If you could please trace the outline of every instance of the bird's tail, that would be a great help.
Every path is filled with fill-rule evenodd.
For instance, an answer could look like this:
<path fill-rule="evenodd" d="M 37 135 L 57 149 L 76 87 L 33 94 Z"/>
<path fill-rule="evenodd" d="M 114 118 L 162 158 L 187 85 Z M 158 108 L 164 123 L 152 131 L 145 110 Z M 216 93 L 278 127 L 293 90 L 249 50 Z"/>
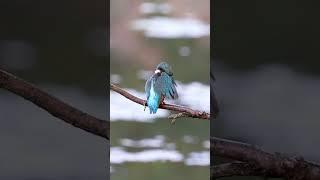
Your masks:
<path fill-rule="evenodd" d="M 155 114 L 156 113 L 158 108 L 157 107 L 153 108 L 155 107 L 149 107 L 150 113 L 151 114 Z"/>
<path fill-rule="evenodd" d="M 148 101 L 147 102 L 150 112 L 150 114 L 155 114 L 157 112 L 159 105 L 160 97 L 156 96 L 157 97 L 149 97 Z"/>

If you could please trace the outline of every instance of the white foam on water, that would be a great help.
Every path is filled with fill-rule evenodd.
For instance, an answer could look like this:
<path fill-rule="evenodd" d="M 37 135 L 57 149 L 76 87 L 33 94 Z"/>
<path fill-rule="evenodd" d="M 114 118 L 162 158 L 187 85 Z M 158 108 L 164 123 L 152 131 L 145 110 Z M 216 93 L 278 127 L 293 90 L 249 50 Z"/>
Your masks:
<path fill-rule="evenodd" d="M 200 152 L 193 152 L 189 153 L 188 157 L 184 161 L 186 165 L 191 166 L 209 166 L 210 164 L 210 152 L 208 151 L 202 151 Z"/>
<path fill-rule="evenodd" d="M 146 37 L 164 39 L 178 39 L 182 38 L 186 39 L 191 38 L 199 38 L 210 35 L 210 25 L 204 22 L 193 17 L 189 17 L 177 18 L 161 16 L 154 16 L 149 18 L 143 18 L 135 20 L 131 24 L 131 29 L 138 31 L 143 31 Z"/>
<path fill-rule="evenodd" d="M 145 163 L 159 161 L 164 162 L 168 161 L 173 162 L 181 162 L 184 158 L 182 154 L 175 150 L 169 150 L 157 149 L 145 150 L 138 152 L 129 152 L 125 150 L 121 147 L 111 147 L 110 150 L 110 163 L 113 164 L 121 164 L 127 162 L 141 162 Z"/>

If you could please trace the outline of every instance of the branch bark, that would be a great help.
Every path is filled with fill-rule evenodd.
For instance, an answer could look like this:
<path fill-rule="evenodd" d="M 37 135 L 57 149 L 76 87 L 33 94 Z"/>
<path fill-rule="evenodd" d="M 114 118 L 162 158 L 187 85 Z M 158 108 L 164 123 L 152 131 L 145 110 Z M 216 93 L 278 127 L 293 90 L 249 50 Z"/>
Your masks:
<path fill-rule="evenodd" d="M 211 179 L 215 179 L 223 177 L 242 176 L 265 176 L 272 177 L 269 175 L 264 173 L 267 173 L 262 169 L 258 167 L 248 163 L 240 162 L 233 162 L 231 163 L 226 163 L 219 165 L 213 166 L 211 169 Z"/>
<path fill-rule="evenodd" d="M 185 113 L 183 114 L 189 117 L 202 119 L 209 120 L 210 120 L 210 114 L 204 111 L 200 111 L 191 109 L 183 106 L 174 105 L 170 104 L 160 104 L 159 108 L 174 111 L 181 113 Z M 146 104 L 146 100 L 141 99 L 131 94 L 117 86 L 113 84 L 110 84 L 110 88 L 114 91 L 122 95 L 128 99 L 134 102 L 143 106 Z"/>
<path fill-rule="evenodd" d="M 269 153 L 259 148 L 252 145 L 228 140 L 212 137 L 210 139 L 211 149 L 214 155 L 228 158 L 240 161 L 245 164 L 226 164 L 222 166 L 212 166 L 212 177 L 217 177 L 224 174 L 220 172 L 225 172 L 225 176 L 235 175 L 237 173 L 237 175 L 254 176 L 282 177 L 287 179 L 294 180 L 313 180 L 320 179 L 320 165 L 306 161 L 301 157 L 289 157 L 282 155 L 278 153 Z M 219 175 L 214 175 L 217 173 Z"/>
<path fill-rule="evenodd" d="M 30 101 L 39 107 L 45 110 L 52 115 L 58 118 L 71 125 L 91 133 L 109 140 L 109 121 L 99 119 L 81 111 L 67 104 L 43 91 L 31 84 L 7 72 L 0 70 L 0 88 L 3 88 L 17 95 L 22 97 L 27 100 Z"/>

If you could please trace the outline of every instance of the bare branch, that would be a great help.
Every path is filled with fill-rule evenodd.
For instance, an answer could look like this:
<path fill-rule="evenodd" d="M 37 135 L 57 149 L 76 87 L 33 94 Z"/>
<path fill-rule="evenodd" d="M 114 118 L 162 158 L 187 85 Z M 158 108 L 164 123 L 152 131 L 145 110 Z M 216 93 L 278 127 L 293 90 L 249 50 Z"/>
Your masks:
<path fill-rule="evenodd" d="M 218 165 L 211 167 L 211 179 L 221 178 L 222 177 L 241 176 L 261 176 L 272 177 L 271 175 L 265 174 L 266 172 L 262 169 L 254 165 L 248 163 L 240 162 L 233 162 L 231 163 L 226 163 Z"/>
<path fill-rule="evenodd" d="M 189 117 L 202 119 L 209 120 L 210 118 L 210 114 L 204 111 L 200 111 L 191 109 L 186 107 L 176 105 L 168 104 L 160 104 L 159 108 L 164 109 L 170 110 L 178 112 L 183 113 Z M 129 93 L 117 86 L 113 84 L 110 84 L 110 88 L 114 91 L 122 95 L 128 99 L 136 103 L 144 106 L 146 103 L 146 101 L 135 96 Z"/>
<path fill-rule="evenodd" d="M 294 180 L 313 180 L 320 179 L 320 165 L 306 161 L 300 157 L 287 157 L 278 153 L 269 153 L 261 149 L 251 145 L 243 143 L 212 137 L 210 139 L 212 153 L 216 156 L 220 156 L 236 160 L 242 162 L 235 162 L 226 164 L 218 165 L 212 167 L 211 178 L 225 177 L 237 175 L 238 176 L 256 176 L 279 177 Z M 67 123 L 91 133 L 109 140 L 109 122 L 107 121 L 96 118 L 77 109 L 65 103 L 34 86 L 4 71 L 0 70 L 0 88 L 3 88 L 24 98 L 32 102 L 36 105 L 45 110 L 57 118 L 61 119 Z M 160 108 L 176 111 L 183 114 L 187 114 L 190 117 L 205 119 L 209 120 L 210 116 L 208 113 L 194 110 L 185 107 L 168 104 L 160 105 Z M 130 94 L 115 85 L 111 84 L 111 89 L 121 94 L 127 98 L 139 104 L 144 105 L 145 101 Z"/>
<path fill-rule="evenodd" d="M 211 148 L 214 155 L 228 158 L 244 162 L 249 164 L 246 171 L 253 173 L 250 175 L 258 175 L 263 176 L 267 175 L 270 177 L 283 177 L 287 179 L 300 180 L 306 179 L 311 180 L 316 179 L 320 179 L 320 165 L 306 161 L 301 157 L 287 157 L 278 153 L 274 153 L 276 154 L 266 152 L 254 146 L 248 144 L 212 137 L 210 138 Z M 248 167 L 253 167 L 252 171 L 248 171 Z M 236 166 L 241 166 L 241 163 Z M 212 169 L 215 170 L 215 168 Z"/>
<path fill-rule="evenodd" d="M 104 120 L 99 119 L 81 111 L 69 105 L 54 97 L 43 91 L 31 84 L 21 79 L 17 78 L 17 77 L 2 70 L 0 70 L 0 88 L 3 88 L 24 98 L 30 101 L 41 108 L 45 110 L 52 115 L 62 120 L 71 125 L 86 131 L 104 138 L 109 139 L 109 122 Z"/>

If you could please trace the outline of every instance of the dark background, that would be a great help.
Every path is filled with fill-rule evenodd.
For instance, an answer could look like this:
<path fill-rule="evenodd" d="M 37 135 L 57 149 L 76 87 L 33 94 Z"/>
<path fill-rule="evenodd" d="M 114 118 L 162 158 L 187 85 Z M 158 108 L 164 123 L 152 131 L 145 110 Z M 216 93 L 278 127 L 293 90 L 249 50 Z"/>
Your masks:
<path fill-rule="evenodd" d="M 288 65 L 298 71 L 302 71 L 312 73 L 319 73 L 319 43 L 320 38 L 319 34 L 320 28 L 318 9 L 320 3 L 294 0 L 290 1 L 236 1 L 228 0 L 224 1 L 218 0 L 214 2 L 213 9 L 212 29 L 214 34 L 213 43 L 213 52 L 214 60 L 223 59 L 223 62 L 230 66 L 246 70 L 262 64 L 273 63 L 280 63 Z"/>
<path fill-rule="evenodd" d="M 106 88 L 109 77 L 107 71 L 109 67 L 107 43 L 109 43 L 107 26 L 109 19 L 107 9 L 108 2 L 103 0 L 86 1 L 82 0 L 64 1 L 48 0 L 44 1 L 2 0 L 0 4 L 0 68 L 16 75 L 34 84 L 62 100 L 84 111 L 103 119 L 107 119 L 109 108 Z M 105 179 L 109 176 L 108 157 L 108 148 L 105 140 L 68 125 L 27 101 L 0 88 L 0 119 L 1 123 L 0 132 L 1 151 L 0 156 L 0 179 Z"/>
<path fill-rule="evenodd" d="M 256 1 L 214 0 L 211 25 L 212 35 L 212 57 L 211 70 L 216 78 L 214 87 L 221 111 L 219 118 L 211 123 L 211 135 L 258 145 L 268 151 L 273 152 L 280 152 L 290 155 L 302 155 L 308 160 L 320 162 L 319 146 L 320 142 L 319 124 L 320 87 L 319 34 L 320 26 L 318 9 L 320 5 L 316 2 L 291 0 L 293 1 Z M 221 158 L 213 156 L 214 163 L 218 164 L 222 162 Z M 241 177 L 224 178 L 227 179 L 241 179 Z M 250 179 L 247 177 L 243 177 L 242 179 Z"/>

